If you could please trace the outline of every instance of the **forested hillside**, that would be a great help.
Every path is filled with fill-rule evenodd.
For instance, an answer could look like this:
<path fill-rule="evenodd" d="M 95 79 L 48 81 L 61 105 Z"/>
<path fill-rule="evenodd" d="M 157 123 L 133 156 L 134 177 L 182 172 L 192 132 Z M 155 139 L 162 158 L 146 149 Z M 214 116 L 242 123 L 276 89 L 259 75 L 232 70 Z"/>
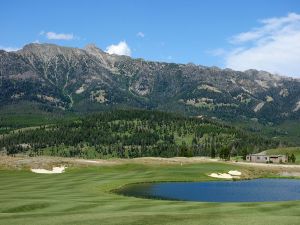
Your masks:
<path fill-rule="evenodd" d="M 5 135 L 0 139 L 0 150 L 10 155 L 14 155 L 20 153 L 24 153 L 32 156 L 41 155 L 93 158 L 103 158 L 116 157 L 129 158 L 147 156 L 159 156 L 163 157 L 186 156 L 206 156 L 228 158 L 231 156 L 242 155 L 252 152 L 257 152 L 268 148 L 277 147 L 280 143 L 274 140 L 264 138 L 227 125 L 221 124 L 204 118 L 186 117 L 179 115 L 155 111 L 131 110 L 117 110 L 95 114 L 71 121 L 62 122 L 57 124 L 45 126 L 41 126 L 37 129 L 27 130 L 20 130 L 16 132 Z"/>

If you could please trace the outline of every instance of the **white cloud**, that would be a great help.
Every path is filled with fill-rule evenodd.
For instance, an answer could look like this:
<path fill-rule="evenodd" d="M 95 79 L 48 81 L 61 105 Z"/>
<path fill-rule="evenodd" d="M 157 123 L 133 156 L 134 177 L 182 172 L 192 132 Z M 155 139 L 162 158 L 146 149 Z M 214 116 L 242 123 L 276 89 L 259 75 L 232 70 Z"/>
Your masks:
<path fill-rule="evenodd" d="M 21 48 L 14 47 L 4 46 L 0 46 L 0 49 L 8 52 L 17 51 L 21 49 Z"/>
<path fill-rule="evenodd" d="M 48 32 L 47 31 L 46 36 L 49 40 L 70 40 L 74 39 L 74 35 L 72 34 L 57 33 L 53 32 Z"/>
<path fill-rule="evenodd" d="M 111 45 L 106 48 L 106 52 L 110 54 L 125 55 L 130 56 L 131 54 L 131 50 L 129 46 L 127 45 L 126 41 L 123 41 L 119 42 L 119 43 L 115 45 Z"/>
<path fill-rule="evenodd" d="M 290 13 L 285 17 L 276 18 L 272 18 L 261 20 L 260 19 L 260 23 L 264 25 L 258 28 L 254 28 L 248 32 L 244 32 L 236 35 L 231 38 L 231 43 L 236 44 L 248 42 L 257 40 L 266 36 L 275 35 L 282 31 L 284 27 L 289 27 L 295 25 L 298 23 L 298 29 L 299 27 L 300 15 L 299 15 L 295 13 Z"/>
<path fill-rule="evenodd" d="M 283 75 L 296 76 L 300 77 L 300 14 L 290 13 L 286 17 L 272 18 L 259 21 L 262 25 L 247 32 L 241 33 L 234 36 L 230 39 L 230 43 L 235 45 L 234 48 L 225 55 L 225 61 L 226 67 L 232 68 L 238 70 L 256 69 L 261 70 L 265 70 L 273 73 L 277 73 Z"/>
<path fill-rule="evenodd" d="M 137 35 L 138 37 L 143 38 L 145 37 L 145 34 L 142 32 L 138 32 Z"/>
<path fill-rule="evenodd" d="M 54 32 L 48 32 L 42 31 L 38 34 L 44 36 L 48 39 L 51 40 L 72 40 L 76 38 L 73 34 L 58 33 Z"/>

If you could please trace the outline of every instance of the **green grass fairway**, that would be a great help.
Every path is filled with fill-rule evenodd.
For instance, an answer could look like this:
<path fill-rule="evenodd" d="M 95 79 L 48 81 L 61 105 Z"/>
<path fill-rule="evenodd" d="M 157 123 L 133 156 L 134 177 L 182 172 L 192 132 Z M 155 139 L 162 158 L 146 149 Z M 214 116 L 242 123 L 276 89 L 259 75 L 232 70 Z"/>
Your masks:
<path fill-rule="evenodd" d="M 252 171 L 246 171 L 246 167 L 239 167 L 222 163 L 204 163 L 180 165 L 139 164 L 133 163 L 120 165 L 106 166 L 75 167 L 67 169 L 66 173 L 49 175 L 45 174 L 35 174 L 29 171 L 0 170 L 0 225 L 15 225 L 20 224 L 24 225 L 55 224 L 106 224 L 137 224 L 141 225 L 152 224 L 177 224 L 181 225 L 198 224 L 210 225 L 214 224 L 223 225 L 253 225 L 258 224 L 265 225 L 286 224 L 295 225 L 300 223 L 300 201 L 269 203 L 206 203 L 171 201 L 143 199 L 121 196 L 111 193 L 109 191 L 128 183 L 148 181 L 197 181 L 210 179 L 204 174 L 212 172 L 226 172 L 231 169 L 237 169 L 248 173 Z"/>

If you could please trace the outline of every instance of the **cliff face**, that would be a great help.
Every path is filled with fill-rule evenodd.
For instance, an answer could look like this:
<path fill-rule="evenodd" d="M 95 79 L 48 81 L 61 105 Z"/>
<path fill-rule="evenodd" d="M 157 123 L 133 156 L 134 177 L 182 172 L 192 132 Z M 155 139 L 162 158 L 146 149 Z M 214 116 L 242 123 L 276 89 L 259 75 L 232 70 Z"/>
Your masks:
<path fill-rule="evenodd" d="M 295 79 L 281 77 L 262 71 L 250 70 L 243 72 L 234 71 L 229 69 L 222 70 L 215 67 L 207 67 L 190 64 L 180 64 L 146 61 L 142 59 L 134 59 L 126 56 L 110 55 L 104 52 L 93 45 L 88 45 L 83 49 L 63 47 L 50 44 L 30 44 L 16 52 L 10 52 L 0 51 L 0 67 L 1 85 L 0 102 L 1 106 L 21 101 L 29 101 L 64 110 L 92 110 L 107 107 L 129 107 L 152 108 L 171 111 L 181 111 L 190 115 L 198 115 L 203 114 L 223 118 L 243 116 L 271 121 L 276 119 L 299 118 L 300 112 L 300 81 Z"/>

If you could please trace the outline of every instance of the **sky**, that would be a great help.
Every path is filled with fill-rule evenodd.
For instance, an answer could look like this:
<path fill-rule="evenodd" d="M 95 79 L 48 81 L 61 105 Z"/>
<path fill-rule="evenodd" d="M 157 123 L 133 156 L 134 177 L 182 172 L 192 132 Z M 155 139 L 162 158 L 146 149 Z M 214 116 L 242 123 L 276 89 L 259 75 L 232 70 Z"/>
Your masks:
<path fill-rule="evenodd" d="M 83 48 L 87 44 L 93 43 L 103 50 L 111 54 L 129 55 L 135 58 L 142 58 L 149 60 L 182 63 L 191 63 L 209 66 L 217 66 L 221 68 L 230 68 L 243 71 L 251 68 L 294 77 L 300 77 L 300 0 L 294 0 L 204 0 L 200 1 L 196 0 L 88 0 L 77 1 L 73 0 L 25 0 L 9 0 L 0 2 L 0 48 L 9 51 L 17 50 L 29 43 L 52 43 L 60 45 Z"/>

